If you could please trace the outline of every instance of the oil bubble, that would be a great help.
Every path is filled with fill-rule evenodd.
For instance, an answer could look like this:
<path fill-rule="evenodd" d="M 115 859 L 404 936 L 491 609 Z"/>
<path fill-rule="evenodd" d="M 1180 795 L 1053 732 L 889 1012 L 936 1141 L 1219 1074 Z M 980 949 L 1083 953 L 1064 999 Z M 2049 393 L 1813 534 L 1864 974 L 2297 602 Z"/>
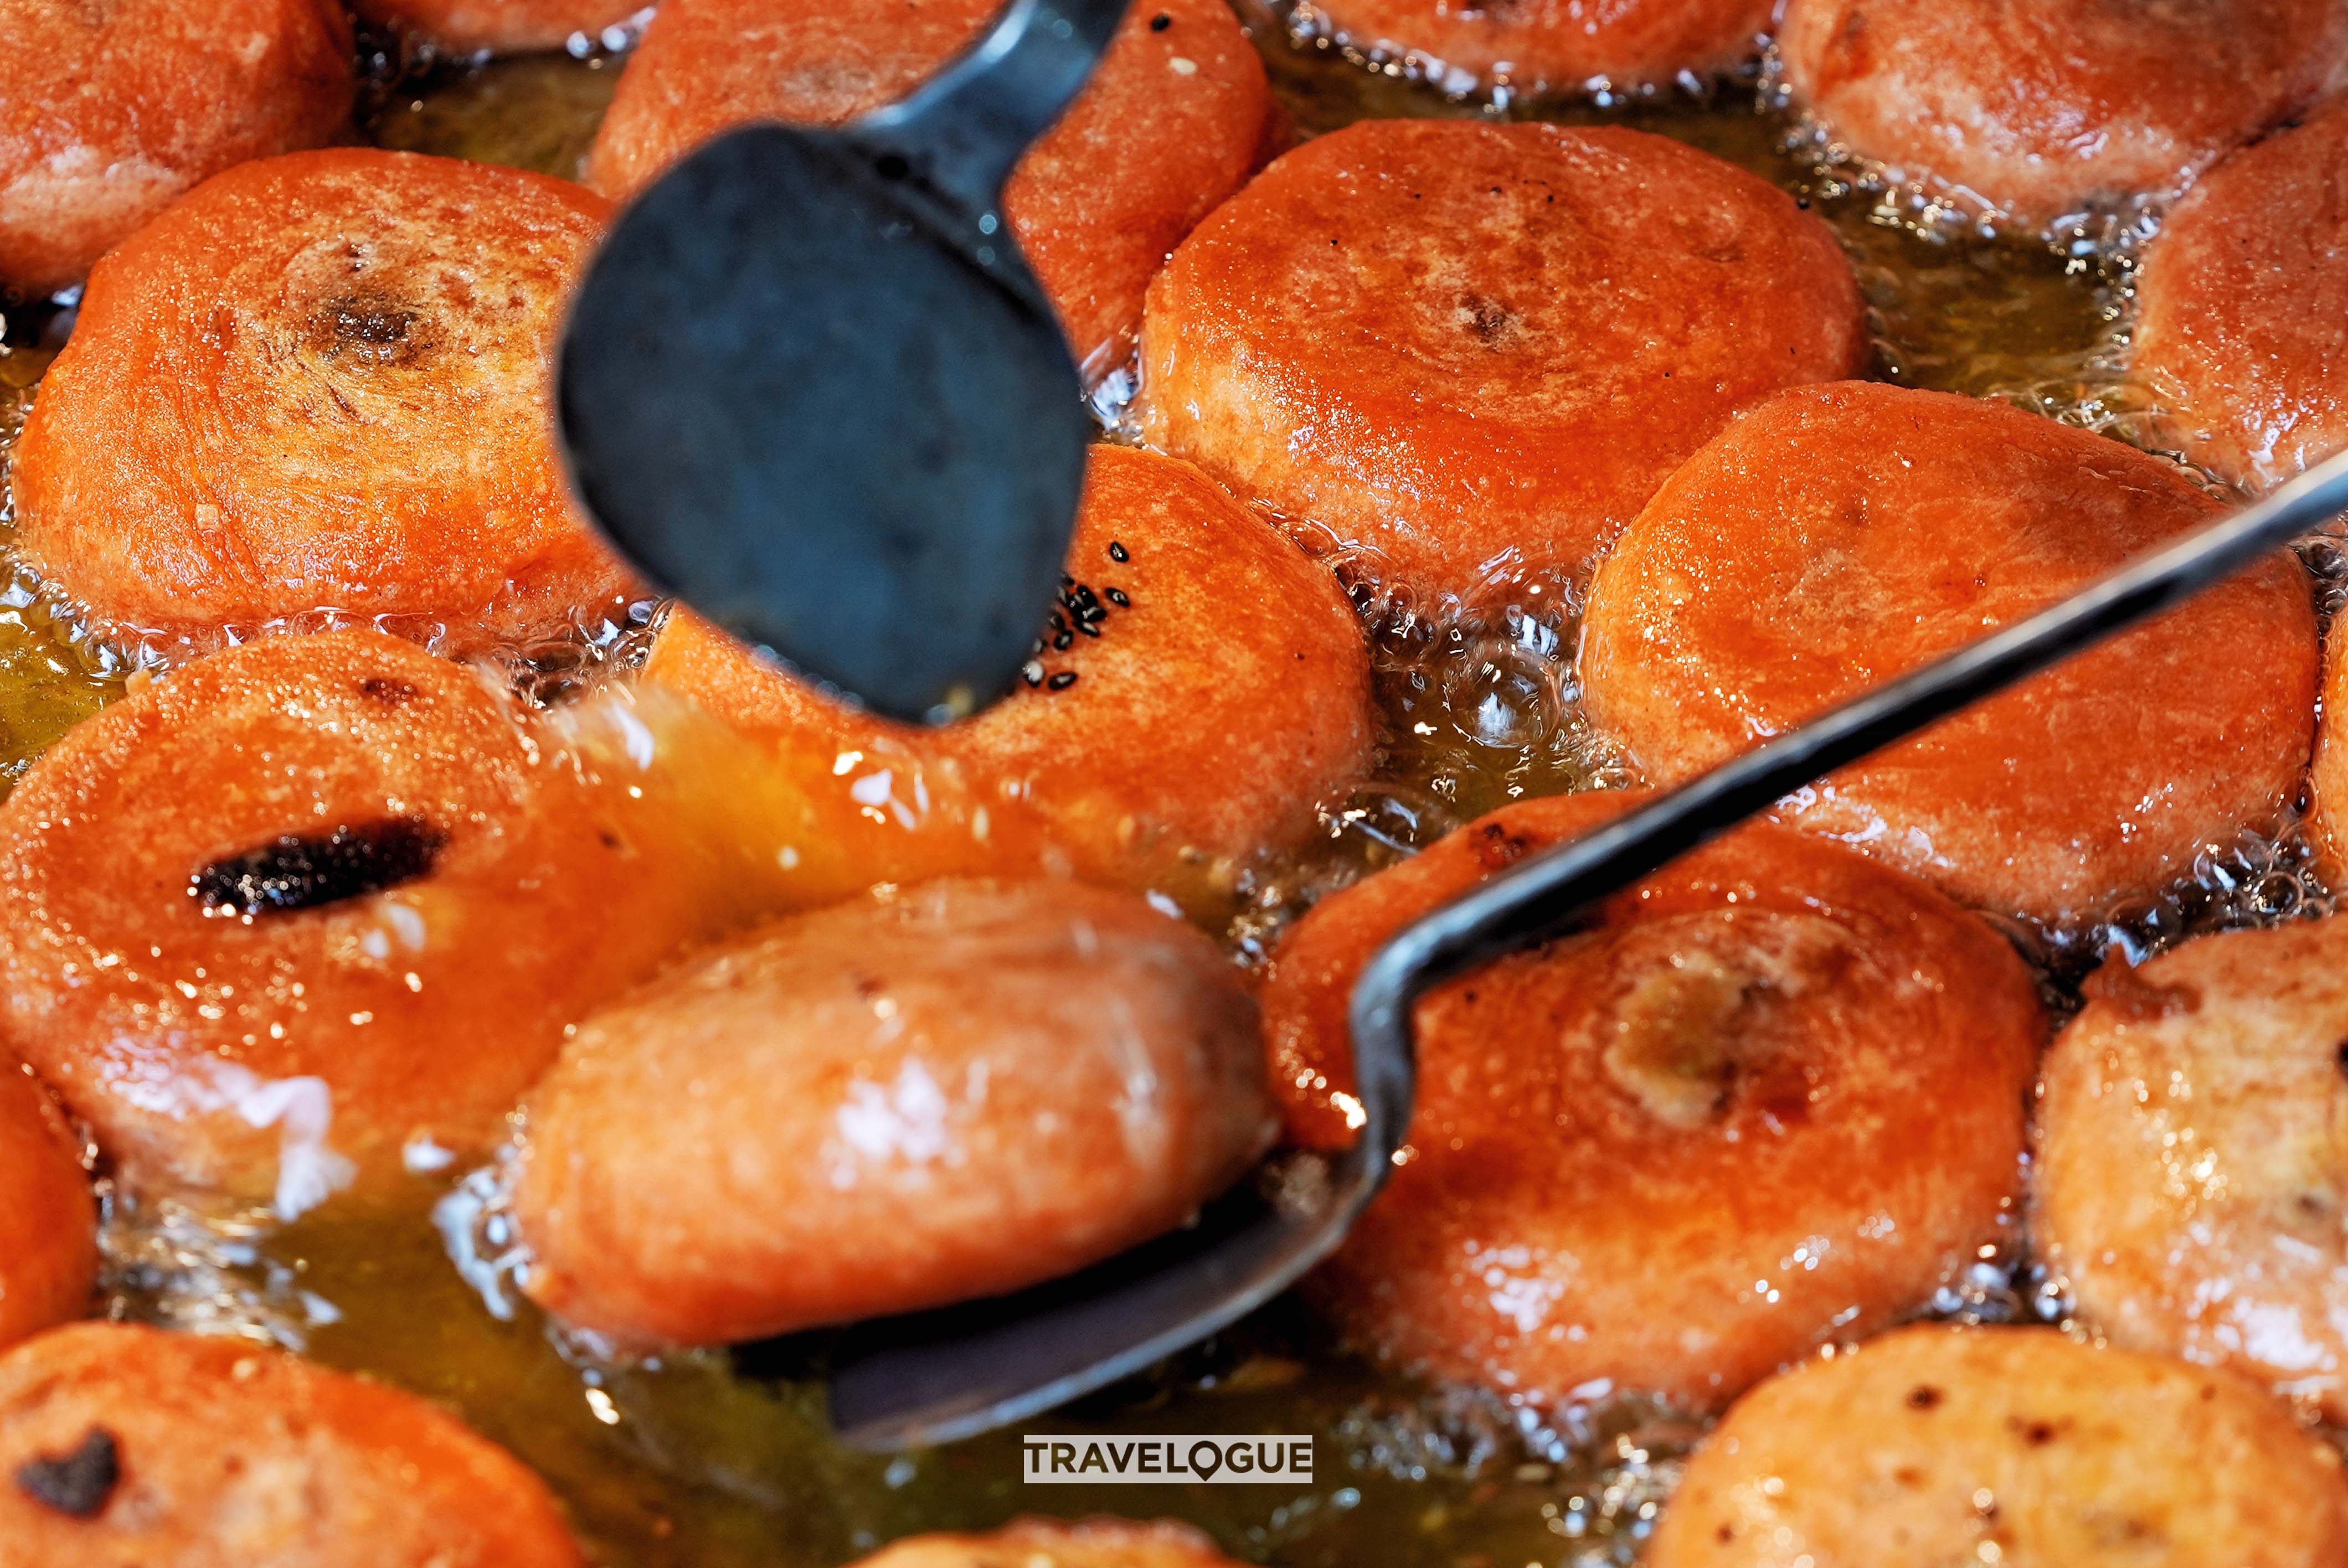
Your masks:
<path fill-rule="evenodd" d="M 1443 699 L 1455 732 L 1484 747 L 1521 750 L 1540 745 L 1557 728 L 1562 705 L 1561 677 L 1554 659 L 1542 659 L 1514 640 L 1488 638 L 1462 651 L 1443 672 Z"/>

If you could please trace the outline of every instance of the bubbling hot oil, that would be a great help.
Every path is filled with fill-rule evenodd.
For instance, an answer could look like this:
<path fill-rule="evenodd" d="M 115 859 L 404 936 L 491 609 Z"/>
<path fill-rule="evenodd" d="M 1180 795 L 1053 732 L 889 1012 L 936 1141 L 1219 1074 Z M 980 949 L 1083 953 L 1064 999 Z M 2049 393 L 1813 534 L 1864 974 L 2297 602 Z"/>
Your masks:
<path fill-rule="evenodd" d="M 1241 1556 L 1303 1565 L 1483 1568 L 1630 1563 L 1665 1501 L 1696 1424 L 1630 1401 L 1539 1413 L 1483 1393 L 1432 1390 L 1338 1353 L 1292 1301 L 1029 1430 L 1096 1433 L 1304 1432 L 1316 1438 L 1318 1480 L 1302 1488 L 1022 1490 L 1015 1435 L 891 1458 L 852 1454 L 827 1438 L 808 1360 L 797 1348 L 606 1364 L 589 1358 L 508 1288 L 494 1313 L 446 1253 L 431 1213 L 480 1173 L 421 1168 L 395 1212 L 350 1215 L 332 1204 L 294 1224 L 108 1194 L 106 1309 L 114 1315 L 273 1340 L 441 1399 L 539 1470 L 569 1501 L 602 1562 L 628 1568 L 835 1563 L 911 1531 L 983 1528 L 1022 1512 L 1179 1514 Z M 1873 314 L 1880 372 L 1906 384 L 1999 397 L 2127 438 L 2147 428 L 2122 376 L 2133 220 L 2080 225 L 2056 241 L 1994 237 L 1916 192 L 1887 189 L 1769 103 L 1764 83 L 1700 94 L 1671 87 L 1569 108 L 1446 96 L 1391 62 L 1368 70 L 1322 36 L 1263 31 L 1264 52 L 1281 97 L 1308 131 L 1373 115 L 1457 114 L 1623 123 L 1684 139 L 1776 181 L 1832 223 L 1852 258 Z M 1230 869 L 1230 903 L 1214 913 L 1241 961 L 1259 959 L 1310 903 L 1509 800 L 1635 782 L 1588 729 L 1571 667 L 1580 606 L 1570 583 L 1526 582 L 1503 608 L 1482 613 L 1363 592 L 1380 713 L 1381 765 L 1323 815 L 1323 834 L 1306 847 Z M 878 872 L 823 859 L 778 827 L 825 807 L 713 726 L 600 689 L 643 651 L 640 618 L 503 657 L 509 674 L 558 716 L 574 765 L 650 811 L 705 813 L 709 833 L 739 840 L 776 908 L 845 896 Z M 366 126 L 377 142 L 575 174 L 613 79 L 613 60 L 524 60 L 380 82 Z M 2069 983 L 2108 944 L 2147 952 L 2192 931 L 2303 917 L 2331 908 L 2295 834 L 2209 846 L 2192 878 L 2160 899 L 2058 933 L 2014 931 L 2044 968 L 2058 1007 L 2075 1004 Z M 0 594 L 0 778 L 11 778 L 63 730 L 139 677 L 29 579 Z M 2034 1265 L 2018 1216 L 1929 1310 L 1951 1319 L 2069 1321 L 2064 1288 Z M 0 354 L 0 456 L 46 353 L 28 346 Z M 2348 552 L 2324 543 L 2309 550 L 2328 611 L 2348 589 Z"/>

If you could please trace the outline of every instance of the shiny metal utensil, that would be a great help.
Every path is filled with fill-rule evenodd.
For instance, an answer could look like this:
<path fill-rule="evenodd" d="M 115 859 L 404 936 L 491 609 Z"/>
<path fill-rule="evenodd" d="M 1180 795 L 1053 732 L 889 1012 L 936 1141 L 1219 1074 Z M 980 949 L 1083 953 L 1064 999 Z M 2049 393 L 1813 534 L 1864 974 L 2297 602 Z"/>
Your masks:
<path fill-rule="evenodd" d="M 1407 1052 L 1382 1045 L 1354 1051 L 1356 1091 L 1365 1117 L 1355 1145 L 1335 1156 L 1305 1155 L 1285 1168 L 1276 1165 L 1207 1206 L 1194 1224 L 1082 1273 L 1004 1298 L 858 1326 L 829 1356 L 830 1418 L 841 1439 L 858 1447 L 885 1450 L 944 1442 L 1014 1423 L 1128 1376 L 1232 1324 L 1275 1297 L 1335 1249 L 1383 1183 L 1408 1125 L 1414 1086 Z"/>
<path fill-rule="evenodd" d="M 1352 1035 L 1357 1053 L 1413 1058 L 1411 1011 L 1415 1000 L 1448 979 L 1574 931 L 1605 900 L 1805 785 L 2181 602 L 2348 511 L 2348 454 L 2342 453 L 2285 486 L 2267 498 L 2137 560 L 2031 618 L 1842 705 L 1572 842 L 1529 858 L 1406 929 L 1378 954 L 1358 981 L 1351 1001 Z"/>
<path fill-rule="evenodd" d="M 931 723 L 974 711 L 1010 689 L 1049 608 L 1075 522 L 1092 426 L 1063 334 L 1002 217 L 1002 190 L 1020 158 L 1077 95 L 1118 25 L 1126 0 L 1013 0 L 986 36 L 905 101 L 837 128 L 759 124 L 717 138 L 666 173 L 623 212 L 594 257 L 572 305 L 560 351 L 558 406 L 574 487 L 613 544 L 646 576 L 721 625 L 886 715 Z"/>

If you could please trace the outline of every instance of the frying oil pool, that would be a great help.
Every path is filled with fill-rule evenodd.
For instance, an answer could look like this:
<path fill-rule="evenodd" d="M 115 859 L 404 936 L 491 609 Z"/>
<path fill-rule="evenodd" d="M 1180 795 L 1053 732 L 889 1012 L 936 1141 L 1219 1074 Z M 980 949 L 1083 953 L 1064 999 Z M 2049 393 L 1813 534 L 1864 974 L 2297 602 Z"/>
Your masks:
<path fill-rule="evenodd" d="M 1022 1490 L 1016 1437 L 998 1436 L 899 1458 L 854 1454 L 829 1441 L 798 1351 L 689 1355 L 632 1368 L 597 1366 L 567 1349 L 524 1302 L 498 1317 L 451 1266 L 427 1213 L 463 1172 L 418 1176 L 411 1204 L 394 1215 L 316 1214 L 291 1225 L 109 1199 L 108 1286 L 113 1313 L 276 1340 L 441 1399 L 544 1474 L 569 1501 L 602 1561 L 629 1568 L 829 1565 L 912 1530 L 983 1528 L 1023 1512 L 1175 1512 L 1208 1529 L 1238 1555 L 1303 1565 L 1481 1568 L 1632 1562 L 1695 1429 L 1663 1413 L 1623 1406 L 1540 1420 L 1485 1397 L 1429 1391 L 1339 1355 L 1290 1302 L 1157 1371 L 1027 1430 L 1313 1433 L 1319 1479 L 1308 1488 Z M 1982 236 L 1911 196 L 1818 164 L 1811 138 L 1748 88 L 1558 111 L 1556 118 L 1621 122 L 1677 137 L 1776 180 L 1831 220 L 1851 254 L 1875 316 L 1883 372 L 1907 384 L 2019 399 L 2058 417 L 2126 435 L 2136 415 L 2113 370 L 2127 313 L 2126 276 L 2097 230 L 2067 248 Z M 1369 601 L 1385 763 L 1331 814 L 1323 839 L 1301 853 L 1237 869 L 1230 941 L 1252 960 L 1310 901 L 1509 799 L 1631 782 L 1583 726 L 1570 661 L 1577 630 L 1570 585 L 1547 583 L 1508 613 L 1465 622 L 1438 606 Z M 377 143 L 575 173 L 617 73 L 615 59 L 532 58 L 383 86 L 366 119 Z M 64 729 L 123 690 L 131 668 L 80 634 L 72 615 L 19 579 L 0 590 L 0 780 L 10 780 Z M 2191 886 L 2061 942 L 2021 934 L 2064 974 L 2113 936 L 2142 947 L 2191 929 L 2291 917 L 2329 907 L 2295 839 L 2211 846 Z M 1491 113 L 1268 26 L 1262 44 L 1278 91 L 1307 131 L 1367 116 Z M 1941 1316 L 2062 1317 L 2060 1285 L 2034 1278 L 2019 1235 L 1934 1304 Z M 30 344 L 0 354 L 0 452 L 46 354 Z M 558 687 L 601 655 L 591 648 L 527 661 Z M 2348 580 L 2348 558 L 2324 545 L 2311 555 L 2331 607 Z"/>

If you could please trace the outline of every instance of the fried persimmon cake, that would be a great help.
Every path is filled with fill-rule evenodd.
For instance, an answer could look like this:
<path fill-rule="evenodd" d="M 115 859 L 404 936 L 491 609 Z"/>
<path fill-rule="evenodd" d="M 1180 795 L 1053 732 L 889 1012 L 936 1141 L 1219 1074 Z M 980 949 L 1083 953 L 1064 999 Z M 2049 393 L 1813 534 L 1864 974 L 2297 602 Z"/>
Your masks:
<path fill-rule="evenodd" d="M 2348 46 L 2348 14 L 2324 0 L 1786 0 L 1777 41 L 1786 85 L 1840 145 L 1976 211 L 2040 229 L 2068 214 L 2178 193 L 2210 163 L 2302 108 L 2335 80 Z"/>
<path fill-rule="evenodd" d="M 77 1140 L 46 1090 L 20 1064 L 0 1052 L 0 1348 L 82 1315 L 88 1307 L 97 1270 L 97 1205 Z"/>
<path fill-rule="evenodd" d="M 1371 575 L 1468 598 L 1493 577 L 1579 569 L 1639 511 L 1666 477 L 1748 404 L 1786 386 L 1857 374 L 1871 352 L 1851 269 L 1824 222 L 1760 179 L 1679 142 L 1630 129 L 1391 119 L 1356 123 L 1289 152 L 1197 229 L 1151 285 L 1143 353 L 1143 431 L 1152 445 L 1191 460 L 1311 539 L 1375 548 Z"/>
<path fill-rule="evenodd" d="M 5 1037 L 85 1122 L 133 1189 L 208 1192 L 298 1214 L 352 1179 L 377 1192 L 417 1149 L 434 1164 L 496 1141 L 522 1091 L 557 1055 L 566 1025 L 736 917 L 723 878 L 673 862 L 605 794 L 590 797 L 474 671 L 376 632 L 265 639 L 193 661 L 80 724 L 31 768 L 0 811 L 0 969 Z"/>
<path fill-rule="evenodd" d="M 2317 1399 L 2331 1419 L 2348 1418 L 2348 1078 L 2341 1050 L 2348 1033 L 2348 920 L 2334 918 L 2197 938 L 2135 968 L 2115 956 L 2088 981 L 2085 1004 L 2045 1061 L 2034 1193 L 2036 1232 L 2052 1268 L 2069 1284 L 2083 1317 L 2118 1344 L 2234 1366 L 2297 1397 Z"/>
<path fill-rule="evenodd" d="M 2324 656 L 2318 735 L 2309 777 L 2307 827 L 2316 866 L 2329 888 L 2348 888 L 2348 637 L 2333 636 Z"/>
<path fill-rule="evenodd" d="M 350 25 L 336 0 L 13 0 L 0 10 L 0 295 L 43 296 L 80 282 L 95 261 L 193 185 L 237 163 L 326 143 L 350 118 L 354 91 Z"/>
<path fill-rule="evenodd" d="M 883 722 L 841 704 L 689 616 L 674 617 L 655 645 L 644 676 L 773 749 L 787 767 L 865 792 L 874 836 L 896 837 L 901 816 L 957 797 L 991 815 L 986 833 L 945 835 L 932 874 L 1051 863 L 1053 853 L 1097 880 L 1149 881 L 1178 857 L 1231 860 L 1309 834 L 1318 804 L 1366 768 L 1373 739 L 1366 644 L 1358 619 L 1333 578 L 1191 466 L 1159 456 L 1107 446 L 1095 447 L 1062 589 L 1020 689 L 979 716 L 934 730 Z M 861 833 L 852 814 L 840 831 Z"/>
<path fill-rule="evenodd" d="M 1394 1176 L 1311 1291 L 1349 1339 L 1421 1373 L 1546 1404 L 1623 1391 L 1705 1410 L 1824 1341 L 1866 1333 L 1915 1309 L 1992 1242 L 2019 1188 L 2025 1101 L 2044 1027 L 2032 976 L 2003 938 L 1921 882 L 1818 840 L 1763 823 L 1738 831 L 1607 903 L 1590 929 L 1471 972 L 1417 1002 L 1418 1105 Z M 1627 808 L 1620 794 L 1529 800 L 1496 812 L 1314 907 L 1280 946 L 1262 997 L 1272 1074 L 1295 1142 L 1323 1146 L 1351 1140 L 1349 994 L 1364 965 L 1399 929 L 1525 856 L 1579 836 Z"/>
<path fill-rule="evenodd" d="M 560 48 L 576 35 L 594 37 L 651 8 L 636 0 L 355 0 L 354 9 L 365 18 L 420 39 L 448 54 L 513 53 Z"/>
<path fill-rule="evenodd" d="M 1775 10 L 1774 0 L 1634 0 L 1601 6 L 1576 0 L 1501 0 L 1463 5 L 1459 0 L 1324 0 L 1313 9 L 1344 40 L 1375 56 L 1415 55 L 1433 63 L 1427 73 L 1451 90 L 1503 87 L 1533 96 L 1602 85 L 1622 90 L 1722 74 L 1756 58 Z"/>
<path fill-rule="evenodd" d="M 121 637 L 152 634 L 197 647 L 314 609 L 398 620 L 458 649 L 541 635 L 624 607 L 625 574 L 573 508 L 559 467 L 551 414 L 551 356 L 566 292 L 610 211 L 580 186 L 521 171 L 420 155 L 347 148 L 248 162 L 207 182 L 112 252 L 92 275 L 70 343 L 48 372 L 14 459 L 21 556 Z"/>
<path fill-rule="evenodd" d="M 2342 359 L 2337 324 L 2348 313 L 2348 213 L 2336 194 L 2348 183 L 2348 103 L 2341 103 L 2232 157 L 2204 178 L 2168 218 L 2146 252 L 2137 283 L 2138 312 L 2133 336 L 2133 374 L 2163 411 L 2162 436 L 2193 461 L 2252 493 L 2270 488 L 2348 445 L 2348 363 Z"/>
<path fill-rule="evenodd" d="M 1671 478 L 1596 573 L 1583 630 L 1581 668 L 1591 718 L 1661 786 L 1689 778 L 1830 708 L 2030 615 L 2125 563 L 2219 517 L 2225 507 L 2167 461 L 1996 402 L 1853 383 L 1788 393 L 1746 415 Z M 2318 654 L 2309 580 L 2295 559 L 2283 552 L 2147 625 L 2081 655 L 1780 803 L 1779 817 L 1936 882 L 1963 904 L 2060 926 L 2099 917 L 2116 902 L 2148 896 L 2187 872 L 2201 846 L 2272 826 L 2299 793 L 2312 742 Z"/>
<path fill-rule="evenodd" d="M 2094 1568 L 2331 1568 L 2348 1563 L 2348 1496 L 2337 1455 L 2244 1378 L 2171 1359 L 2080 1344 L 2048 1327 L 1909 1327 L 1763 1383 L 1739 1401 L 1691 1459 L 1643 1560 L 1652 1568 L 1937 1568 L 1960 1562 Z"/>
<path fill-rule="evenodd" d="M 585 1022 L 528 1102 L 513 1210 L 530 1258 L 523 1288 L 565 1322 L 622 1346 L 726 1343 L 988 1296 L 1062 1276 L 1180 1225 L 1249 1167 L 1274 1133 L 1251 1000 L 1240 973 L 1204 936 L 1134 896 L 1066 881 L 937 881 L 789 917 L 699 954 Z"/>
<path fill-rule="evenodd" d="M 1224 0 L 1135 0 L 1090 84 L 1058 123 L 1030 149 L 1005 190 L 1004 211 L 1012 231 L 1054 305 L 1089 383 L 1126 364 L 1139 327 L 1145 285 L 1177 243 L 1256 169 L 1274 127 L 1274 108 L 1262 62 Z M 719 133 L 761 119 L 836 124 L 901 98 L 979 37 L 1001 9 L 998 0 L 798 0 L 785 7 L 757 0 L 664 0 L 624 73 L 589 159 L 588 182 L 617 199 L 635 194 L 668 166 Z"/>
<path fill-rule="evenodd" d="M 1239 1568 L 1196 1529 L 1171 1522 L 1135 1522 L 1118 1519 L 1098 1518 L 1072 1523 L 1043 1519 L 1023 1519 L 985 1534 L 931 1534 L 906 1539 L 860 1563 L 854 1568 Z"/>
<path fill-rule="evenodd" d="M 0 1467 L 15 1482 L 0 1488 L 0 1562 L 139 1565 L 177 1568 L 584 1568 L 585 1562 L 547 1487 L 519 1461 L 424 1399 L 233 1337 L 195 1336 L 122 1324 L 87 1324 L 54 1330 L 0 1356 Z"/>

